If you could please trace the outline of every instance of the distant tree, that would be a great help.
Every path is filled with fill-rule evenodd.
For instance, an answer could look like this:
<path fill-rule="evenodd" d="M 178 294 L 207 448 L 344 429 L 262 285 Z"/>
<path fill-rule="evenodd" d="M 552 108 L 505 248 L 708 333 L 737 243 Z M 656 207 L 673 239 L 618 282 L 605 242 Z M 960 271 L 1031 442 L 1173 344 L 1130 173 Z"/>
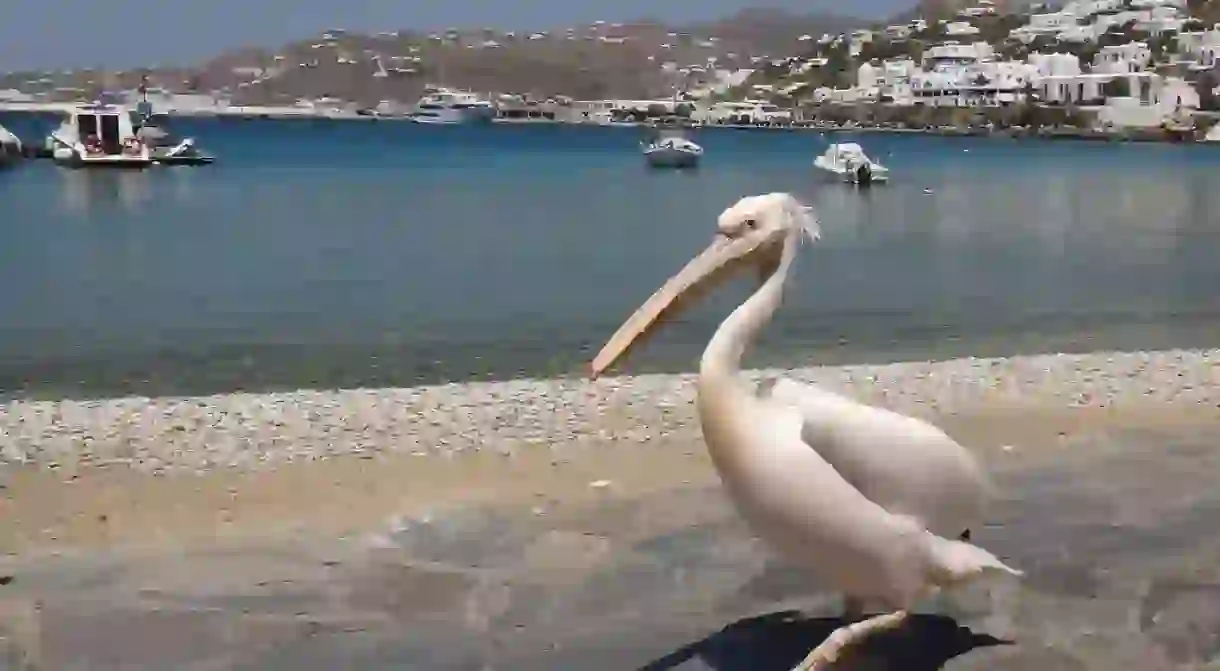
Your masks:
<path fill-rule="evenodd" d="M 1184 22 L 1181 28 L 1183 32 L 1196 32 L 1206 30 L 1206 26 L 1203 21 L 1193 18 Z"/>
<path fill-rule="evenodd" d="M 1029 48 L 1018 40 L 1008 40 L 1001 43 L 998 50 L 998 55 L 1005 60 L 1023 60 L 1028 56 Z"/>
<path fill-rule="evenodd" d="M 1061 43 L 1051 36 L 1043 34 L 1035 36 L 1026 46 L 1029 52 L 1041 52 L 1052 51 L 1059 48 L 1066 43 Z"/>
<path fill-rule="evenodd" d="M 682 102 L 675 107 L 674 114 L 681 117 L 687 118 L 691 117 L 695 108 L 693 104 L 688 102 Z"/>
<path fill-rule="evenodd" d="M 1127 97 L 1131 96 L 1131 91 L 1128 79 L 1125 77 L 1116 77 L 1104 83 L 1101 88 L 1103 94 L 1106 98 Z"/>
<path fill-rule="evenodd" d="M 1095 43 L 1090 42 L 1079 46 L 1076 50 L 1069 52 L 1077 56 L 1083 68 L 1091 68 L 1096 59 L 1097 55 L 1100 51 L 1100 46 Z"/>
<path fill-rule="evenodd" d="M 1069 105 L 1066 109 L 1063 124 L 1069 126 L 1080 128 L 1086 128 L 1090 126 L 1092 119 L 1090 114 L 1080 109 L 1074 105 Z"/>
<path fill-rule="evenodd" d="M 1134 33 L 1127 29 L 1127 26 L 1113 26 L 1099 36 L 1098 35 L 1097 44 L 1102 47 L 1123 45 L 1133 41 L 1136 37 Z"/>
<path fill-rule="evenodd" d="M 827 86 L 833 88 L 854 84 L 856 73 L 856 62 L 851 58 L 848 44 L 843 41 L 837 44 L 828 46 L 824 56 L 827 60 L 826 64 L 814 70 L 809 83 L 814 86 Z"/>
<path fill-rule="evenodd" d="M 849 46 L 846 41 L 841 41 L 836 44 L 828 45 L 824 52 L 824 56 L 827 60 L 825 67 L 832 70 L 845 70 L 848 66 L 853 65 L 849 50 Z"/>
<path fill-rule="evenodd" d="M 1013 120 L 1014 125 L 1019 125 L 1031 128 L 1035 128 L 1041 125 L 1038 113 L 1038 107 L 1033 97 L 1032 90 L 1032 86 L 1028 86 L 1025 97 L 1019 104 Z"/>
<path fill-rule="evenodd" d="M 1013 30 L 1027 22 L 1025 17 L 1015 14 L 1004 14 L 999 16 L 982 17 L 975 24 L 980 30 L 979 39 L 995 44 L 1005 41 Z"/>
<path fill-rule="evenodd" d="M 856 60 L 860 62 L 866 62 L 883 59 L 890 57 L 889 50 L 891 43 L 882 38 L 875 38 L 871 41 L 863 44 Z"/>
<path fill-rule="evenodd" d="M 772 81 L 780 78 L 789 73 L 789 66 L 783 62 L 776 63 L 768 60 L 761 69 L 760 73 L 766 81 Z"/>
<path fill-rule="evenodd" d="M 1168 62 L 1168 55 L 1177 51 L 1177 42 L 1176 33 L 1168 32 L 1152 36 L 1146 40 L 1148 44 L 1151 56 L 1150 60 L 1153 63 Z"/>

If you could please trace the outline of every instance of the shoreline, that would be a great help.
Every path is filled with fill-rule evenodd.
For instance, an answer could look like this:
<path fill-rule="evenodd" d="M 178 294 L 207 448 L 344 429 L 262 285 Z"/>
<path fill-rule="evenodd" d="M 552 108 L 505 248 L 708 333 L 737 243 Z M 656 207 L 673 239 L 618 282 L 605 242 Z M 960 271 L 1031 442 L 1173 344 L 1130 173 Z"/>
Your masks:
<path fill-rule="evenodd" d="M 346 456 L 365 457 L 394 454 L 449 457 L 479 453 L 511 457 L 530 447 L 543 447 L 556 454 L 572 446 L 616 442 L 640 444 L 658 440 L 697 440 L 699 429 L 693 410 L 694 374 L 655 374 L 590 380 L 569 378 L 454 383 L 421 387 L 220 394 L 207 396 L 135 397 L 77 400 L 13 400 L 0 405 L 0 465 L 62 471 L 103 468 L 150 473 L 260 470 L 281 464 Z M 1220 418 L 1220 349 L 1059 354 L 748 371 L 750 379 L 779 375 L 820 384 L 867 402 L 918 415 L 938 417 L 1024 407 L 1118 409 L 1149 404 L 1188 407 Z"/>
<path fill-rule="evenodd" d="M 1201 138 L 1182 138 L 1156 130 L 1134 128 L 1115 132 L 1073 127 L 1055 128 L 1039 132 L 1027 132 L 1006 128 L 991 130 L 963 127 L 943 127 L 921 128 L 862 125 L 848 127 L 818 124 L 811 121 L 782 125 L 707 124 L 690 126 L 693 131 L 712 129 L 742 131 L 758 131 L 833 134 L 843 133 L 902 134 L 957 138 L 994 138 L 1012 140 L 1076 141 L 1167 144 L 1209 144 Z M 320 111 L 301 108 L 273 106 L 242 106 L 238 107 L 174 110 L 163 114 L 170 119 L 216 119 L 242 121 L 352 121 L 402 123 L 415 123 L 408 115 L 382 115 L 333 110 Z M 549 126 L 634 129 L 649 127 L 647 122 L 623 122 L 601 123 L 575 119 L 571 120 L 557 119 L 552 120 L 497 118 L 485 125 L 510 127 Z M 59 115 L 75 109 L 80 103 L 0 103 L 0 114 Z"/>

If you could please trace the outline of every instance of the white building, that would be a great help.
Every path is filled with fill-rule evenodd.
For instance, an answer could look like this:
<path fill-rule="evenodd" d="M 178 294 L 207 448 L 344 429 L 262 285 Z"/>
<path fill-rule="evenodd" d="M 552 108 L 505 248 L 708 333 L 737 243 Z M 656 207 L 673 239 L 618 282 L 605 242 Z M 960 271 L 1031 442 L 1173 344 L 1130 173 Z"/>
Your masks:
<path fill-rule="evenodd" d="M 1116 11 L 1123 7 L 1123 0 L 1073 0 L 1063 5 L 1061 12 L 1081 18 L 1086 18 L 1100 13 Z"/>
<path fill-rule="evenodd" d="M 1151 8 L 1149 18 L 1137 22 L 1134 28 L 1154 35 L 1180 31 L 1188 16 L 1185 12 L 1173 6 L 1163 5 Z"/>
<path fill-rule="evenodd" d="M 1117 12 L 1098 15 L 1093 18 L 1092 24 L 1098 32 L 1098 34 L 1105 32 L 1112 28 L 1117 29 L 1133 22 L 1137 24 L 1142 23 L 1146 23 L 1152 21 L 1152 12 L 1148 10 L 1133 11 L 1125 10 Z"/>
<path fill-rule="evenodd" d="M 992 58 L 994 54 L 994 48 L 986 42 L 975 42 L 971 44 L 962 44 L 950 41 L 931 47 L 923 53 L 923 66 L 924 70 L 932 71 L 950 69 L 972 64 Z"/>
<path fill-rule="evenodd" d="M 1178 33 L 1177 40 L 1178 52 L 1188 63 L 1188 67 L 1193 70 L 1209 70 L 1217 66 L 1217 58 L 1220 54 L 1220 31 L 1214 27 L 1210 30 Z"/>
<path fill-rule="evenodd" d="M 722 123 L 748 124 L 757 123 L 784 123 L 791 122 L 792 116 L 790 111 L 784 110 L 773 104 L 764 101 L 747 99 L 743 101 L 729 101 L 717 102 L 706 108 L 698 108 L 691 114 L 692 120 L 708 123 Z"/>
<path fill-rule="evenodd" d="M 1143 9 L 1171 8 L 1182 11 L 1186 11 L 1188 7 L 1186 0 L 1129 0 L 1129 5 L 1134 8 Z"/>
<path fill-rule="evenodd" d="M 994 61 L 994 48 L 984 41 L 967 44 L 948 42 L 928 48 L 924 53 L 922 66 L 911 59 L 891 59 L 879 64 L 866 62 L 858 68 L 856 86 L 848 90 L 818 89 L 814 98 L 842 102 L 873 100 L 903 105 L 922 104 L 942 106 L 973 106 L 1008 104 L 1020 99 L 1039 74 L 1039 67 L 1033 63 Z"/>
<path fill-rule="evenodd" d="M 879 65 L 863 63 L 857 71 L 857 80 L 854 95 L 857 99 L 868 100 L 878 100 L 900 104 L 912 104 L 914 100 L 911 85 L 912 78 L 920 72 L 918 65 L 908 58 L 886 60 Z"/>
<path fill-rule="evenodd" d="M 1129 97 L 1135 99 L 1142 105 L 1158 104 L 1164 98 L 1162 92 L 1168 80 L 1155 72 L 1138 72 L 1108 73 L 1084 73 L 1072 75 L 1043 76 L 1038 79 L 1036 85 L 1040 99 L 1044 102 L 1063 105 L 1100 105 L 1107 97 L 1105 91 L 1107 85 L 1112 81 L 1120 78 L 1126 80 Z"/>
<path fill-rule="evenodd" d="M 1147 42 L 1136 41 L 1121 45 L 1114 45 L 1102 47 L 1096 55 L 1093 64 L 1093 72 L 1100 74 L 1117 74 L 1143 71 L 1151 62 L 1151 52 Z"/>
<path fill-rule="evenodd" d="M 1018 27 L 1011 32 L 1010 36 L 1027 44 L 1042 35 L 1054 36 L 1067 29 L 1078 25 L 1078 17 L 1074 14 L 1063 11 L 1057 12 L 1032 15 L 1028 24 Z"/>
<path fill-rule="evenodd" d="M 1022 99 L 1026 90 L 1038 77 L 1037 68 L 1027 63 L 1007 61 L 980 61 L 954 69 L 944 69 L 919 72 L 911 78 L 912 93 L 916 103 L 937 106 L 990 106 L 1014 103 Z"/>
<path fill-rule="evenodd" d="M 958 22 L 950 22 L 944 25 L 945 35 L 951 38 L 964 37 L 969 37 L 977 35 L 981 32 L 979 28 L 968 22 L 962 21 Z"/>
<path fill-rule="evenodd" d="M 884 31 L 886 38 L 892 41 L 901 41 L 907 39 L 913 31 L 909 25 L 892 25 L 886 27 Z"/>
<path fill-rule="evenodd" d="M 1080 74 L 1082 70 L 1079 58 L 1073 54 L 1059 53 L 1044 54 L 1035 52 L 1027 56 L 1026 62 L 1033 67 L 1038 77 L 1057 76 L 1072 76 Z"/>
<path fill-rule="evenodd" d="M 860 54 L 864 45 L 872 42 L 875 36 L 873 32 L 869 30 L 856 30 L 850 35 L 849 50 L 850 54 L 854 57 Z"/>
<path fill-rule="evenodd" d="M 1104 30 L 1099 32 L 1095 25 L 1076 25 L 1065 29 L 1057 34 L 1055 39 L 1060 42 L 1086 43 L 1095 41 Z"/>
<path fill-rule="evenodd" d="M 1098 111 L 1098 125 L 1104 128 L 1136 127 L 1153 128 L 1161 126 L 1167 122 L 1188 120 L 1199 105 L 1199 98 L 1192 85 L 1179 78 L 1174 77 L 1164 78 L 1152 73 L 1140 73 L 1138 87 L 1132 85 L 1130 96 L 1110 98 Z"/>
<path fill-rule="evenodd" d="M 990 0 L 979 0 L 977 5 L 963 9 L 958 14 L 958 16 L 965 17 L 978 17 L 994 15 L 997 13 L 994 3 Z"/>

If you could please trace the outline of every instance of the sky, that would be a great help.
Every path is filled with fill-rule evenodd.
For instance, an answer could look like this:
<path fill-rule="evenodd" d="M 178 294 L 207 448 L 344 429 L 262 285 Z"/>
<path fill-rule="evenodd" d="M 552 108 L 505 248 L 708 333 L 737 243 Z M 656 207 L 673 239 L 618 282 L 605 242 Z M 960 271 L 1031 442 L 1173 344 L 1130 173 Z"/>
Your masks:
<path fill-rule="evenodd" d="M 649 17 L 672 22 L 710 19 L 725 16 L 745 7 L 770 6 L 805 12 L 829 11 L 876 19 L 913 5 L 914 0 L 767 0 L 762 4 L 757 0 L 616 0 L 612 2 L 572 0 L 195 0 L 3 0 L 4 16 L 0 23 L 0 71 L 96 67 L 125 68 L 148 65 L 192 65 L 239 46 L 272 47 L 316 34 L 329 27 L 372 32 L 405 28 L 432 30 L 448 27 L 484 27 L 510 30 L 550 28 L 602 20 L 613 22 Z"/>

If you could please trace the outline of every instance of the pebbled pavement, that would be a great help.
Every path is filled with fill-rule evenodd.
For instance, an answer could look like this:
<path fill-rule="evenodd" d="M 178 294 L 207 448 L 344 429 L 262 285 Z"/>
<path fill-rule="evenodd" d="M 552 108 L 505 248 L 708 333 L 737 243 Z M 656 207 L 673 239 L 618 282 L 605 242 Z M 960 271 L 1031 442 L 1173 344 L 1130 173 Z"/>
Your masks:
<path fill-rule="evenodd" d="M 836 626 L 837 600 L 800 571 L 778 564 L 743 530 L 716 488 L 695 487 L 625 499 L 534 509 L 467 508 L 390 521 L 382 533 L 347 539 L 310 539 L 175 553 L 134 551 L 9 557 L 0 564 L 11 583 L 0 585 L 0 669 L 330 670 L 335 669 L 508 670 L 786 671 Z M 1065 438 L 1054 446 L 988 455 L 1003 497 L 994 503 L 989 527 L 976 531 L 975 540 L 1028 573 L 1020 583 L 998 579 L 938 600 L 903 630 L 875 638 L 838 666 L 845 670 L 1047 671 L 1089 669 L 1220 669 L 1220 426 L 1204 428 L 1117 431 Z"/>

